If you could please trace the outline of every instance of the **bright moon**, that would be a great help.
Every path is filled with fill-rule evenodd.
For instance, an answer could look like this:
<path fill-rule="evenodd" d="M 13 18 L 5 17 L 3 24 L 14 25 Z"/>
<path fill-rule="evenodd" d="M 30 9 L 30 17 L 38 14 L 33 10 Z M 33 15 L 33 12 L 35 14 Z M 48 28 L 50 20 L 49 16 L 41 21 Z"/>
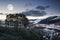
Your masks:
<path fill-rule="evenodd" d="M 8 4 L 7 8 L 9 11 L 13 10 L 13 5 L 12 4 Z"/>

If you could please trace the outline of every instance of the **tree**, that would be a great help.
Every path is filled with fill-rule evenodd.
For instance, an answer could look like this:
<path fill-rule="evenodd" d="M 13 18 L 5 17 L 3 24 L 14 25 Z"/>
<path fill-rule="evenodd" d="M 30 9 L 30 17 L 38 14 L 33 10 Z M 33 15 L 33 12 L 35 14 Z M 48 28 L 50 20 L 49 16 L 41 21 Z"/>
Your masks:
<path fill-rule="evenodd" d="M 29 22 L 27 18 L 23 18 L 22 21 L 23 24 L 25 28 L 29 25 Z"/>
<path fill-rule="evenodd" d="M 26 28 L 28 26 L 29 22 L 25 15 L 23 14 L 11 14 L 6 16 L 6 20 L 5 21 L 6 25 L 9 25 L 10 22 L 10 25 L 14 25 L 13 24 L 15 25 L 13 26 L 18 28 L 18 26 L 20 23 L 21 22 L 24 26 Z M 9 20 L 9 22 L 7 18 L 11 19 Z M 13 21 L 14 19 L 15 21 Z M 15 19 L 16 19 L 17 20 L 15 20 Z M 20 22 L 20 20 L 21 20 L 21 21 Z"/>

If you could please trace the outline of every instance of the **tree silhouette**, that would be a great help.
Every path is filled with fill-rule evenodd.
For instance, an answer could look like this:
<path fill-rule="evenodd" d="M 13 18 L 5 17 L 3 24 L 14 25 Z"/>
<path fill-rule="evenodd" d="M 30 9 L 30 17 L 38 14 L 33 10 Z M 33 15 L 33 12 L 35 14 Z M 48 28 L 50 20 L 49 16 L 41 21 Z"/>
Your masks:
<path fill-rule="evenodd" d="M 5 20 L 6 25 L 13 25 L 15 28 L 18 28 L 18 25 L 22 23 L 25 28 L 28 26 L 29 22 L 28 20 L 24 14 L 11 14 L 6 16 L 6 20 Z M 8 21 L 7 18 L 10 18 L 10 20 Z M 11 19 L 12 18 L 12 19 Z M 16 20 L 15 20 L 16 19 Z M 14 24 L 14 25 L 13 24 Z"/>

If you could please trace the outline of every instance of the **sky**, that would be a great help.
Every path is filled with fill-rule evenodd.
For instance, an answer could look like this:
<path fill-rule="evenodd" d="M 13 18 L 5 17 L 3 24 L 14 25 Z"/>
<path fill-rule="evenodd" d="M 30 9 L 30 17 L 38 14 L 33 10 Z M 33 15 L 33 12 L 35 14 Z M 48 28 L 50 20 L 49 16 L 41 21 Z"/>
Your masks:
<path fill-rule="evenodd" d="M 22 13 L 28 16 L 30 16 L 31 19 L 32 17 L 32 20 L 34 16 L 36 19 L 36 17 L 40 18 L 42 16 L 47 17 L 53 15 L 57 16 L 56 15 L 60 16 L 60 0 L 0 0 L 0 13 L 6 14 L 15 13 Z M 4 15 L 0 15 L 0 19 L 5 19 L 6 16 Z M 28 17 L 28 18 L 29 18 L 29 17 Z"/>

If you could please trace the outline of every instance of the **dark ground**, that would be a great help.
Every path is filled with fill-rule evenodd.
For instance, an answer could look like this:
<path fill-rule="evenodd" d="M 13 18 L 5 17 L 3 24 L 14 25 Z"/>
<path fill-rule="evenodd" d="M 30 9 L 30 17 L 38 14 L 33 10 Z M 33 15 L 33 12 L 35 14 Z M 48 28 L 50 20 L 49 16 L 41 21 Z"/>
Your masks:
<path fill-rule="evenodd" d="M 18 29 L 20 30 L 15 29 L 11 29 L 0 27 L 0 40 L 46 40 L 45 38 L 42 37 L 47 33 L 41 29 L 39 29 L 35 28 L 30 30 L 31 29 Z M 53 36 L 51 40 L 56 40 L 60 40 L 60 34 L 56 35 L 58 36 Z M 46 39 L 48 40 L 49 40 L 51 39 L 50 38 L 47 34 L 46 38 L 49 38 L 49 39 Z"/>

